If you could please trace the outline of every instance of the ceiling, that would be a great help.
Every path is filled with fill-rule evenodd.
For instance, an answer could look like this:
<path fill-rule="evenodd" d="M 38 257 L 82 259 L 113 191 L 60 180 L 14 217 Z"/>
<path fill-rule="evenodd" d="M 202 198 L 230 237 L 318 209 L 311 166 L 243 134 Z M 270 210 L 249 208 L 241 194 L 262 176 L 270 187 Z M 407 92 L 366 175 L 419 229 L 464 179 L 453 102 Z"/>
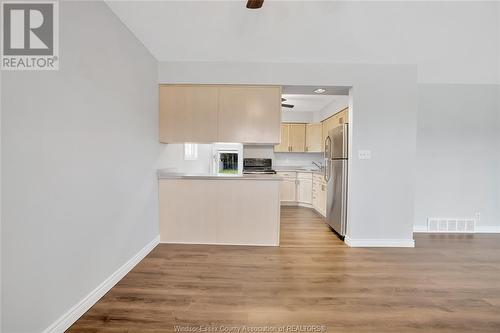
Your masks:
<path fill-rule="evenodd" d="M 416 64 L 419 82 L 432 83 L 498 82 L 498 13 L 496 3 L 479 1 L 292 1 L 266 0 L 260 10 L 245 9 L 245 0 L 207 1 L 110 1 L 106 2 L 116 15 L 159 61 L 186 62 L 264 62 L 364 64 Z"/>
<path fill-rule="evenodd" d="M 282 97 L 287 99 L 285 103 L 294 105 L 294 108 L 282 108 L 283 111 L 300 112 L 316 112 L 321 110 L 325 107 L 331 103 L 335 101 L 342 103 L 342 102 L 347 105 L 348 96 L 328 95 L 316 95 L 294 94 L 282 94 Z"/>
<path fill-rule="evenodd" d="M 332 95 L 349 95 L 349 91 L 350 87 L 342 86 L 315 86 L 293 85 L 284 85 L 282 89 L 283 94 L 292 94 L 313 95 L 317 96 Z M 314 90 L 318 88 L 325 89 L 325 92 L 320 95 L 315 95 Z"/>

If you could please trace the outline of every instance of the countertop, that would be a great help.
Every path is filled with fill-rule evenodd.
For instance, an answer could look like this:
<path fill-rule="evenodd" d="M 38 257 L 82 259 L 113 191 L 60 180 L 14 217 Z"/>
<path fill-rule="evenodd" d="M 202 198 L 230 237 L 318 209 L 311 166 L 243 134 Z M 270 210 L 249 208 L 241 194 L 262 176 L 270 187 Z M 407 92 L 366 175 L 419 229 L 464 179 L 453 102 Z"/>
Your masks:
<path fill-rule="evenodd" d="M 318 169 L 313 170 L 309 170 L 303 167 L 297 166 L 298 167 L 290 166 L 277 166 L 273 167 L 273 169 L 278 172 L 301 172 L 318 174 L 323 175 L 323 171 L 322 171 Z"/>
<path fill-rule="evenodd" d="M 241 175 L 227 174 L 202 174 L 188 173 L 174 172 L 167 170 L 158 170 L 157 174 L 159 179 L 193 179 L 216 180 L 260 180 L 281 181 L 282 177 L 278 175 L 270 174 L 245 174 Z"/>

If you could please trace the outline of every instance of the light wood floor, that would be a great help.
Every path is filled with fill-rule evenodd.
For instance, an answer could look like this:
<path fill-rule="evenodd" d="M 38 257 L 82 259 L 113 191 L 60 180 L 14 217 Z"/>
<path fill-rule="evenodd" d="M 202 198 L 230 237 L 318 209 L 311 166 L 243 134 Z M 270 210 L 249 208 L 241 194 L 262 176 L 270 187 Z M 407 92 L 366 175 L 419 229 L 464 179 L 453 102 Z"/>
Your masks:
<path fill-rule="evenodd" d="M 280 248 L 189 245 L 159 245 L 137 266 L 78 321 L 70 328 L 68 332 L 172 332 L 175 325 L 203 326 L 208 325 L 238 326 L 325 325 L 329 332 L 500 332 L 500 235 L 415 235 L 417 248 L 372 249 L 348 248 L 334 236 L 318 214 L 307 208 L 285 207 L 282 211 L 281 244 Z"/>

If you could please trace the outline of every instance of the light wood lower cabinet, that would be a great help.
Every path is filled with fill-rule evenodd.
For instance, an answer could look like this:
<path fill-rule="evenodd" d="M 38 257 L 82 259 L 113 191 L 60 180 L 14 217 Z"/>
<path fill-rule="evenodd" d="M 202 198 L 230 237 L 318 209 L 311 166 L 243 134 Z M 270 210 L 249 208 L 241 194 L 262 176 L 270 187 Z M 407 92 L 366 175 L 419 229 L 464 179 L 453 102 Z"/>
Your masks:
<path fill-rule="evenodd" d="M 312 180 L 310 176 L 309 179 L 303 178 L 297 178 L 297 202 L 305 204 L 312 204 Z"/>
<path fill-rule="evenodd" d="M 279 171 L 277 174 L 283 177 L 280 187 L 280 198 L 281 204 L 290 205 L 301 205 L 314 208 L 317 211 L 324 216 L 326 216 L 326 203 L 327 197 L 326 195 L 327 187 L 322 174 L 307 172 L 283 171 Z"/>
<path fill-rule="evenodd" d="M 283 177 L 280 188 L 280 199 L 282 204 L 291 205 L 295 205 L 297 204 L 315 208 L 319 212 L 323 215 L 325 215 L 326 207 L 326 185 L 322 179 L 322 175 L 314 174 L 310 172 L 305 172 L 281 171 L 277 174 Z"/>
<path fill-rule="evenodd" d="M 321 214 L 326 217 L 326 212 L 327 188 L 326 183 L 322 175 L 315 174 L 313 175 L 312 196 L 312 202 L 313 208 L 317 210 Z"/>
<path fill-rule="evenodd" d="M 198 179 L 159 179 L 159 205 L 160 241 L 166 243 L 217 244 L 248 245 L 262 245 L 275 246 L 279 245 L 280 211 L 279 195 L 280 187 L 280 182 L 276 180 Z"/>
<path fill-rule="evenodd" d="M 290 202 L 288 203 L 296 202 L 296 173 L 294 172 L 284 172 L 282 173 L 278 172 L 278 176 L 279 175 L 283 177 L 283 179 L 280 184 L 280 202 L 285 202 L 283 203 Z"/>

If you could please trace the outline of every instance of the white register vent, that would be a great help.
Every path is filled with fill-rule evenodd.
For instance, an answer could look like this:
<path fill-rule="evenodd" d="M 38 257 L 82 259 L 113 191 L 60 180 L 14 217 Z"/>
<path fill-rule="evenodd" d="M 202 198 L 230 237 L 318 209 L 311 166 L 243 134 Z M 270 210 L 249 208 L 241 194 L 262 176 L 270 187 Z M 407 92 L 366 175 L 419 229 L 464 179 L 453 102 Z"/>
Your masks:
<path fill-rule="evenodd" d="M 476 228 L 476 218 L 440 218 L 433 217 L 428 219 L 428 232 L 433 232 L 454 233 L 474 233 Z"/>

